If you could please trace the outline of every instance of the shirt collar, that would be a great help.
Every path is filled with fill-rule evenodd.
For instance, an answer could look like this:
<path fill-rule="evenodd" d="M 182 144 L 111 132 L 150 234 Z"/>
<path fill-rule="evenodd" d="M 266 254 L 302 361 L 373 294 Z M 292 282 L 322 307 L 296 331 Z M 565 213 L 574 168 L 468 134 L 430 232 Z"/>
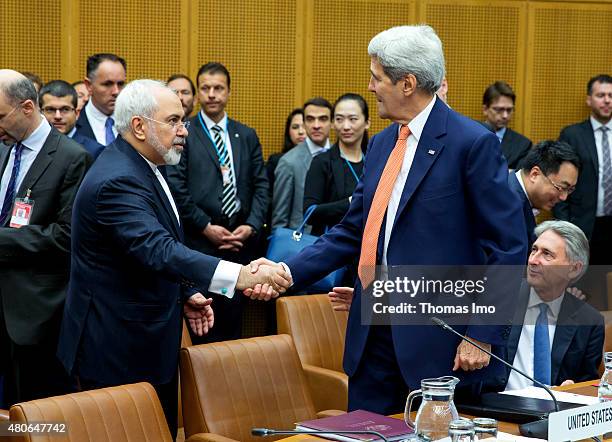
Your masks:
<path fill-rule="evenodd" d="M 153 171 L 155 174 L 157 171 L 157 166 L 156 164 L 152 162 L 139 152 L 137 153 L 146 161 L 149 166 Z"/>
<path fill-rule="evenodd" d="M 30 136 L 21 142 L 23 145 L 33 151 L 38 152 L 41 150 L 48 136 L 51 131 L 51 126 L 45 118 L 41 117 L 41 122 L 37 128 L 30 134 Z"/>
<path fill-rule="evenodd" d="M 506 127 L 502 127 L 502 128 L 494 132 L 500 141 L 500 143 L 501 143 L 504 137 L 507 130 L 507 128 Z"/>
<path fill-rule="evenodd" d="M 557 320 L 565 294 L 564 292 L 562 295 L 552 301 L 546 303 L 548 305 L 553 318 Z M 528 305 L 528 308 L 535 308 L 540 304 L 544 302 L 537 293 L 533 287 L 531 287 Z"/>
<path fill-rule="evenodd" d="M 430 114 L 437 99 L 435 93 L 433 97 L 427 106 L 414 118 L 407 124 L 410 130 L 410 134 L 414 136 L 418 142 L 420 138 Z M 398 133 L 401 128 L 401 124 L 398 128 Z"/>
<path fill-rule="evenodd" d="M 541 212 L 537 209 L 533 208 L 533 206 L 529 198 L 529 196 L 526 190 L 523 179 L 522 170 L 520 169 L 515 172 L 515 175 L 522 189 L 526 196 L 529 203 L 532 208 L 532 211 L 535 217 L 536 216 Z"/>
<path fill-rule="evenodd" d="M 74 127 L 66 134 L 69 138 L 73 138 L 76 132 L 76 126 Z"/>
<path fill-rule="evenodd" d="M 208 130 L 210 131 L 216 125 L 220 126 L 225 132 L 226 129 L 228 120 L 227 113 L 224 113 L 224 115 L 222 119 L 217 123 L 215 122 L 207 116 L 203 110 L 201 110 L 200 113 L 205 123 Z"/>
<path fill-rule="evenodd" d="M 85 109 L 87 116 L 104 123 L 110 117 L 102 112 L 93 104 L 93 100 L 91 98 L 86 105 Z M 112 117 L 113 117 L 113 115 L 109 116 Z"/>
<path fill-rule="evenodd" d="M 597 120 L 592 116 L 591 115 L 590 120 L 594 132 L 600 129 L 601 127 L 605 126 L 610 130 L 612 130 L 612 120 L 608 121 L 609 122 L 605 125 L 600 122 Z"/>
<path fill-rule="evenodd" d="M 318 145 L 312 141 L 309 137 L 306 137 L 306 140 L 305 140 L 310 152 L 313 156 L 318 153 L 322 151 L 329 150 L 330 148 L 329 138 L 327 139 L 325 144 L 323 147 Z"/>

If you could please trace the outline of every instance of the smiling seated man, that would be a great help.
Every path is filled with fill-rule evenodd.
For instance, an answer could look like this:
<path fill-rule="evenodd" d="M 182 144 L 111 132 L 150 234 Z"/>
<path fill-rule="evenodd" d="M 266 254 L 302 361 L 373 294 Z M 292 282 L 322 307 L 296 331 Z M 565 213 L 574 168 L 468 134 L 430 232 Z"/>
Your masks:
<path fill-rule="evenodd" d="M 604 338 L 604 320 L 601 314 L 591 306 L 573 296 L 566 294 L 567 288 L 583 276 L 588 266 L 589 248 L 587 238 L 578 227 L 568 222 L 555 220 L 542 222 L 535 230 L 537 237 L 528 260 L 527 281 L 519 295 L 519 314 L 508 340 L 507 361 L 546 385 L 559 385 L 599 378 L 598 369 L 602 357 Z M 532 382 L 508 368 L 506 390 L 514 390 L 528 387 Z"/>

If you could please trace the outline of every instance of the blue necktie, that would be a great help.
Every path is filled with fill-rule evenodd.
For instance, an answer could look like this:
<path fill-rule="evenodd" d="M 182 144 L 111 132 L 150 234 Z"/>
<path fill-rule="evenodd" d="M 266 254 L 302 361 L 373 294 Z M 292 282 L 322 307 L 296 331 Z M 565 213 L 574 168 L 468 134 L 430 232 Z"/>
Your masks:
<path fill-rule="evenodd" d="M 112 129 L 113 129 L 114 121 L 111 117 L 108 117 L 105 123 L 105 139 L 106 145 L 110 144 L 115 140 L 115 136 Z"/>
<path fill-rule="evenodd" d="M 0 213 L 0 226 L 3 225 L 11 211 L 17 190 L 16 186 L 20 168 L 21 156 L 24 147 L 19 141 L 15 146 L 15 153 L 14 162 L 3 203 L 2 210 Z"/>
<path fill-rule="evenodd" d="M 548 325 L 548 318 L 547 314 L 548 310 L 548 306 L 545 302 L 538 305 L 540 312 L 536 321 L 534 337 L 534 378 L 542 383 L 546 385 L 551 385 L 551 360 L 550 343 Z"/>

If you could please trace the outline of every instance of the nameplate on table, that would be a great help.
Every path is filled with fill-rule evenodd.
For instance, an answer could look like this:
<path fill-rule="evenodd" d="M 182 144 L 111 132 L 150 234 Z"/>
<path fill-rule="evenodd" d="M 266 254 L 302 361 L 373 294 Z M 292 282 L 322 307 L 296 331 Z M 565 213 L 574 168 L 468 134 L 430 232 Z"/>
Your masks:
<path fill-rule="evenodd" d="M 577 408 L 551 413 L 549 415 L 548 436 L 548 440 L 552 442 L 558 442 L 570 440 L 574 441 L 604 434 L 612 431 L 612 401 L 610 402 L 604 402 Z"/>

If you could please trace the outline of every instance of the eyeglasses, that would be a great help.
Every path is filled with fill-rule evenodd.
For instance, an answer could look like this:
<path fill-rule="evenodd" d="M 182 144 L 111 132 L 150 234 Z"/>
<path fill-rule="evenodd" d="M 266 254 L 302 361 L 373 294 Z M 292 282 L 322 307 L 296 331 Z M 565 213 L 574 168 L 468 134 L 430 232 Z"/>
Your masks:
<path fill-rule="evenodd" d="M 575 187 L 573 186 L 568 187 L 564 187 L 559 184 L 554 182 L 547 176 L 543 174 L 542 174 L 550 183 L 559 193 L 564 193 L 569 196 L 571 194 L 575 191 Z"/>
<path fill-rule="evenodd" d="M 141 116 L 142 118 L 161 124 L 167 125 L 172 127 L 175 132 L 176 132 L 182 127 L 187 130 L 190 125 L 191 121 L 182 122 L 184 121 L 178 121 L 170 123 L 168 122 L 159 121 L 146 116 Z"/>
<path fill-rule="evenodd" d="M 46 115 L 48 116 L 52 116 L 56 114 L 59 111 L 62 116 L 64 116 L 70 113 L 75 111 L 75 108 L 67 106 L 63 106 L 65 107 L 58 108 L 50 107 L 46 107 L 42 108 L 42 112 Z"/>
<path fill-rule="evenodd" d="M 514 108 L 512 107 L 500 107 L 494 106 L 490 108 L 494 111 L 494 112 L 499 114 L 506 113 L 510 114 L 513 112 Z"/>

